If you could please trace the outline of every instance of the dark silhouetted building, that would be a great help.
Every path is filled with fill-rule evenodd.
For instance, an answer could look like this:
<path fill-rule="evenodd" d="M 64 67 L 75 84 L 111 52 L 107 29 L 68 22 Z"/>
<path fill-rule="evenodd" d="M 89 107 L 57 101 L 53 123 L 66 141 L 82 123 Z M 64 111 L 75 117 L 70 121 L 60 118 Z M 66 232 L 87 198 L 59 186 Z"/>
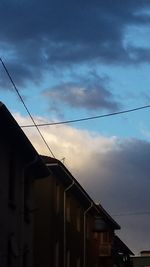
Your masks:
<path fill-rule="evenodd" d="M 133 267 L 149 267 L 150 265 L 150 250 L 143 250 L 145 251 L 141 251 L 140 254 L 140 255 L 132 257 L 132 261 Z"/>
<path fill-rule="evenodd" d="M 42 160 L 25 135 L 17 123 L 4 105 L 4 104 L 0 102 L 0 123 L 1 127 L 0 134 L 0 166 L 1 170 L 0 179 L 0 209 L 1 213 L 0 220 L 0 267 L 31 267 L 32 263 L 33 247 L 32 248 L 33 216 L 33 193 L 32 189 L 34 180 L 46 176 L 49 172 Z"/>

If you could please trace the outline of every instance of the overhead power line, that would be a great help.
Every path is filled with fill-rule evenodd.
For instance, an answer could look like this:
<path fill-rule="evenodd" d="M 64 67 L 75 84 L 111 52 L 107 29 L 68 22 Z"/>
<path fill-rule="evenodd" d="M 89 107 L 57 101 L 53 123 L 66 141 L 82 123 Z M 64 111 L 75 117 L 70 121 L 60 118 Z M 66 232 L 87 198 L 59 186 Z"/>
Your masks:
<path fill-rule="evenodd" d="M 4 69 L 6 72 L 6 73 L 10 80 L 14 88 L 22 103 L 30 118 L 33 123 L 33 126 L 36 127 L 37 130 L 39 134 L 46 146 L 53 157 L 55 158 L 54 154 L 51 149 L 49 145 L 47 143 L 39 128 L 38 129 L 38 125 L 35 122 L 30 112 L 23 99 L 16 86 L 15 83 L 12 78 L 6 66 L 1 58 L 0 59 L 0 60 Z"/>
<path fill-rule="evenodd" d="M 115 217 L 128 216 L 133 216 L 146 215 L 150 215 L 150 211 L 144 211 L 142 212 L 128 212 L 124 213 L 112 214 L 111 216 Z"/>
<path fill-rule="evenodd" d="M 56 122 L 41 123 L 35 124 L 39 127 L 49 126 L 65 124 L 80 122 L 85 121 L 91 120 L 98 119 L 106 117 L 114 116 L 127 113 L 134 112 L 139 110 L 146 109 L 150 108 L 150 105 L 144 105 L 146 106 L 142 106 L 130 109 L 120 111 L 106 114 L 95 116 L 88 117 L 75 119 L 62 121 Z M 27 124 L 29 125 L 24 125 L 20 126 L 23 128 L 28 127 L 36 127 L 32 124 Z"/>

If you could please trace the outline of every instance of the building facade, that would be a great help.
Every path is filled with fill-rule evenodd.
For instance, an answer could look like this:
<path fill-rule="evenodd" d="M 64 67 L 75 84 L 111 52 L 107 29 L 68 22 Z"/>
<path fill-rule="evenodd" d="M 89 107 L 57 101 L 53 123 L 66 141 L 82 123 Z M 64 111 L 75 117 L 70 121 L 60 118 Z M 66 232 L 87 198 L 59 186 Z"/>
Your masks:
<path fill-rule="evenodd" d="M 0 103 L 0 122 L 1 126 L 0 137 L 0 166 L 1 170 L 0 181 L 0 209 L 1 213 L 0 220 L 0 266 L 5 267 L 32 267 L 32 238 L 33 224 L 32 219 L 33 199 L 32 188 L 34 179 L 40 178 L 46 176 L 49 172 L 39 156 L 19 126 L 4 105 L 5 104 Z"/>
<path fill-rule="evenodd" d="M 115 266 L 120 267 L 132 267 L 132 263 L 131 258 L 134 254 L 133 253 L 121 239 L 116 235 L 114 236 L 114 240 L 112 248 L 113 255 L 114 261 Z"/>
<path fill-rule="evenodd" d="M 45 157 L 45 161 L 51 173 L 49 177 L 43 180 L 37 180 L 34 185 L 35 191 L 35 204 L 37 208 L 37 212 L 35 212 L 34 237 L 35 242 L 34 249 L 35 266 L 57 266 L 73 266 L 94 266 L 95 262 L 95 255 L 92 248 L 93 244 L 93 234 L 95 214 L 98 212 L 92 201 L 86 192 L 81 187 L 71 174 L 62 163 L 54 159 L 48 158 Z M 40 245 L 39 240 L 43 240 L 42 241 Z"/>
<path fill-rule="evenodd" d="M 12 116 L 4 105 L 0 102 L 0 121 L 1 125 L 0 138 L 0 165 L 1 169 L 0 190 L 0 208 L 2 216 L 0 216 L 0 266 L 5 267 L 82 267 L 116 267 L 128 266 L 126 260 L 130 252 L 120 239 L 115 237 L 115 231 L 121 228 L 104 209 L 101 205 L 96 204 L 69 171 L 59 160 L 44 156 L 39 156 L 34 148 Z M 121 254 L 123 262 L 127 265 L 120 265 L 119 259 Z"/>
<path fill-rule="evenodd" d="M 46 266 L 63 267 L 83 267 L 114 266 L 114 259 L 112 256 L 112 248 L 115 230 L 121 229 L 120 227 L 104 209 L 101 205 L 94 204 L 94 202 L 68 170 L 59 160 L 48 157 L 43 157 L 44 160 L 51 173 L 48 178 L 36 180 L 34 186 L 35 192 L 34 194 L 35 204 L 37 211 L 34 215 L 34 251 L 35 267 Z"/>
<path fill-rule="evenodd" d="M 131 258 L 132 264 L 133 267 L 149 267 L 150 265 L 150 250 L 145 250 L 147 251 L 141 251 L 140 254 L 141 255 L 135 256 Z"/>
<path fill-rule="evenodd" d="M 99 216 L 95 218 L 95 224 L 94 233 L 95 241 L 97 245 L 98 249 L 98 266 L 107 267 L 113 267 L 115 263 L 114 261 L 113 252 L 113 248 L 115 233 L 115 231 L 120 229 L 120 227 L 106 211 L 100 204 L 96 206 L 99 208 Z"/>

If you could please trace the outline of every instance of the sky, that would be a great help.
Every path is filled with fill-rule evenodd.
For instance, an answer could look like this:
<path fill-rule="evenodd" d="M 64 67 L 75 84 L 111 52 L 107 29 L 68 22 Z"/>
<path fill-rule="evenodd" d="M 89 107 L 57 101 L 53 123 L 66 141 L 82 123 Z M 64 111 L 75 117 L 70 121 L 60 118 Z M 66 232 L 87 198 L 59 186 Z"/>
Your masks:
<path fill-rule="evenodd" d="M 0 5 L 0 56 L 7 67 L 30 112 L 37 123 L 50 122 L 56 122 L 106 114 L 134 108 L 150 104 L 150 2 L 145 0 L 98 0 L 92 1 L 72 0 L 56 1 L 1 0 Z M 101 203 L 104 207 L 121 226 L 121 230 L 117 233 L 133 252 L 138 253 L 142 250 L 150 249 L 150 233 L 149 229 L 150 215 L 149 201 L 150 175 L 149 169 L 150 149 L 150 138 L 149 109 L 144 109 L 139 111 L 100 119 L 54 126 L 40 127 L 41 131 L 56 158 L 63 159 L 67 167 L 95 201 Z M 8 108 L 20 125 L 32 124 L 11 83 L 1 63 L 0 68 L 0 99 Z M 23 129 L 39 153 L 49 155 L 49 152 L 34 128 Z"/>

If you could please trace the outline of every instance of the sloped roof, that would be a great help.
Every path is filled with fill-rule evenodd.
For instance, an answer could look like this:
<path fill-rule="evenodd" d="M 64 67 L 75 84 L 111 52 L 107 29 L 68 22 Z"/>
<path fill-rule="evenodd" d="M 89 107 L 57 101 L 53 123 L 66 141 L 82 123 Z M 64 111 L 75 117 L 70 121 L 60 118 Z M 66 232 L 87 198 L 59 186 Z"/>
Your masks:
<path fill-rule="evenodd" d="M 81 199 L 82 199 L 83 203 L 84 204 L 88 207 L 92 202 L 93 204 L 93 208 L 94 208 L 96 212 L 96 216 L 102 216 L 109 225 L 115 230 L 120 229 L 120 227 L 106 211 L 100 204 L 98 205 L 95 203 L 84 189 L 64 165 L 62 162 L 55 158 L 53 158 L 46 156 L 41 156 L 46 165 L 47 164 L 48 164 L 51 170 L 57 177 L 61 177 L 63 183 L 64 183 L 67 185 L 71 184 L 72 181 L 76 182 L 75 183 L 71 190 Z"/>
<path fill-rule="evenodd" d="M 107 211 L 103 208 L 101 204 L 97 204 L 98 209 L 99 207 L 100 213 L 107 223 L 111 225 L 111 227 L 115 230 L 119 230 L 121 228 L 119 224 L 109 215 Z"/>
<path fill-rule="evenodd" d="M 134 255 L 134 254 L 127 246 L 117 235 L 115 235 L 114 240 L 114 248 L 117 253 L 121 253 L 125 255 Z"/>
<path fill-rule="evenodd" d="M 88 194 L 74 177 L 71 173 L 64 165 L 62 162 L 55 158 L 53 158 L 46 156 L 41 156 L 43 160 L 47 165 L 52 172 L 66 187 L 69 186 L 74 180 L 74 186 L 70 189 L 80 200 L 83 205 L 89 207 L 90 204 L 93 203 L 93 207 L 94 207 L 94 203 L 93 201 Z"/>
<path fill-rule="evenodd" d="M 48 168 L 45 165 L 39 154 L 37 152 L 31 143 L 18 124 L 6 107 L 1 101 L 0 103 L 0 126 L 1 124 L 0 137 L 4 140 L 12 147 L 13 147 L 16 152 L 19 153 L 20 158 L 22 158 L 25 163 L 25 164 L 29 164 L 32 162 L 30 169 L 34 174 L 35 178 L 41 178 L 45 176 L 48 176 L 49 172 Z"/>

